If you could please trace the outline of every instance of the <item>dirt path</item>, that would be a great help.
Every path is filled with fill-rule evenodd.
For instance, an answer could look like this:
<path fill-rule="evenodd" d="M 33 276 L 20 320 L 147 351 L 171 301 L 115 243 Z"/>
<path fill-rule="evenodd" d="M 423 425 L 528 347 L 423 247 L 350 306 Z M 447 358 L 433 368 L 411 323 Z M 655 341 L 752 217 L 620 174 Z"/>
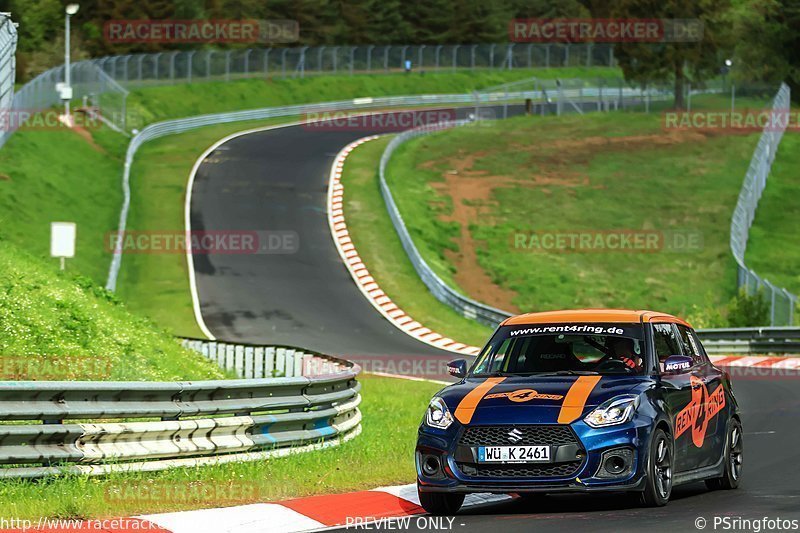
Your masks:
<path fill-rule="evenodd" d="M 430 184 L 438 193 L 452 198 L 453 214 L 439 217 L 446 222 L 457 222 L 461 231 L 456 241 L 458 252 L 445 250 L 445 256 L 455 267 L 454 280 L 469 297 L 510 312 L 520 312 L 513 302 L 516 292 L 497 285 L 478 261 L 478 251 L 486 245 L 473 237 L 468 226 L 479 221 L 485 224 L 493 224 L 496 204 L 492 197 L 494 189 L 517 187 L 591 187 L 589 176 L 578 173 L 565 167 L 589 162 L 595 155 L 612 151 L 626 151 L 691 142 L 705 142 L 707 135 L 689 130 L 672 130 L 652 135 L 609 137 L 600 136 L 577 139 L 558 139 L 545 145 L 513 145 L 508 147 L 515 152 L 529 153 L 541 170 L 535 174 L 528 173 L 521 177 L 491 175 L 486 170 L 475 170 L 475 163 L 490 154 L 486 151 L 471 153 L 460 151 L 456 157 L 430 160 L 419 166 L 423 169 L 446 168 L 442 175 L 443 181 Z"/>

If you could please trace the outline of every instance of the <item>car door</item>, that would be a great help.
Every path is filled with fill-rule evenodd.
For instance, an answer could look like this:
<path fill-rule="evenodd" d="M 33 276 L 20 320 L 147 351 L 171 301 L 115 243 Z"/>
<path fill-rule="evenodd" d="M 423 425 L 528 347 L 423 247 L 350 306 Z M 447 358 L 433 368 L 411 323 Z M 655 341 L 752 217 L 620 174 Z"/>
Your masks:
<path fill-rule="evenodd" d="M 685 420 L 687 407 L 692 404 L 693 396 L 693 390 L 692 369 L 679 373 L 664 373 L 664 363 L 667 358 L 673 355 L 683 355 L 677 329 L 670 323 L 654 323 L 652 328 L 654 348 L 661 377 L 661 393 L 667 415 L 673 422 L 673 430 L 677 433 L 679 426 L 678 416 Z M 697 460 L 696 453 L 688 447 L 691 440 L 684 433 L 677 437 L 674 433 L 675 471 L 680 472 L 696 468 Z"/>
<path fill-rule="evenodd" d="M 711 466 L 719 461 L 725 445 L 727 412 L 725 408 L 726 398 L 723 382 L 724 376 L 723 372 L 713 366 L 701 346 L 694 332 L 688 327 L 681 325 L 676 325 L 684 354 L 693 358 L 692 374 L 696 377 L 695 386 L 700 388 L 702 396 L 702 407 L 694 421 L 690 443 L 694 446 L 698 461 L 697 467 Z"/>

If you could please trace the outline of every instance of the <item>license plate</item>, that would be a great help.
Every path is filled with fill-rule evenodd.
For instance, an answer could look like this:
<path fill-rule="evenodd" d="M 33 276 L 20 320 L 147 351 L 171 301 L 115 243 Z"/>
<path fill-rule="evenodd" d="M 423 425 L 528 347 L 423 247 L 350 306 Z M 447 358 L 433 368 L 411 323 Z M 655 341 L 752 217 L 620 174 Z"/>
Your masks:
<path fill-rule="evenodd" d="M 478 448 L 478 463 L 502 462 L 507 463 L 546 462 L 550 462 L 550 446 L 482 446 Z"/>

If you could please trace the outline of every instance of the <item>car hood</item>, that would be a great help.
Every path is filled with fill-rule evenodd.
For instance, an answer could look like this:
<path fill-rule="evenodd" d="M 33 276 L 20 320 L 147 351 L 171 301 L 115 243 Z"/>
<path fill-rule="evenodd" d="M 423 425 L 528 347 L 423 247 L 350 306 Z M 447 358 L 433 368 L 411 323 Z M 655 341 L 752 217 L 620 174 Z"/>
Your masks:
<path fill-rule="evenodd" d="M 481 425 L 490 424 L 545 424 L 570 423 L 584 416 L 594 408 L 611 398 L 624 394 L 639 394 L 653 386 L 653 380 L 647 377 L 623 376 L 560 376 L 471 378 L 443 389 L 438 395 L 444 400 L 451 412 L 460 423 Z"/>

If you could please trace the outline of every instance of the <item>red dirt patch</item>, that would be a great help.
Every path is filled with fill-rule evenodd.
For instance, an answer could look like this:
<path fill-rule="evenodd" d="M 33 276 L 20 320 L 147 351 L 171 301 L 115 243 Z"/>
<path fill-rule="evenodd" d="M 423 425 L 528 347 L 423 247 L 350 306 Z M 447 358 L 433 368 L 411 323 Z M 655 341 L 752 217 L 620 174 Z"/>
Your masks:
<path fill-rule="evenodd" d="M 558 139 L 543 145 L 512 144 L 508 149 L 518 153 L 531 154 L 531 160 L 539 170 L 535 175 L 528 172 L 520 176 L 490 175 L 488 171 L 475 169 L 475 162 L 490 154 L 485 151 L 470 153 L 461 151 L 454 157 L 429 160 L 418 166 L 422 169 L 446 168 L 441 174 L 443 181 L 430 184 L 438 193 L 452 199 L 453 213 L 439 217 L 446 222 L 457 222 L 461 230 L 456 241 L 458 252 L 445 250 L 445 256 L 455 267 L 454 282 L 472 298 L 510 312 L 520 312 L 513 302 L 516 292 L 497 285 L 479 263 L 477 252 L 483 245 L 472 237 L 468 227 L 474 222 L 492 223 L 496 205 L 493 199 L 493 190 L 500 188 L 520 187 L 541 188 L 546 193 L 549 187 L 601 187 L 590 183 L 589 176 L 578 173 L 568 166 L 587 163 L 598 154 L 616 151 L 628 151 L 693 142 L 704 142 L 709 135 L 689 130 L 671 130 L 650 135 L 610 137 L 590 137 L 574 139 Z"/>

